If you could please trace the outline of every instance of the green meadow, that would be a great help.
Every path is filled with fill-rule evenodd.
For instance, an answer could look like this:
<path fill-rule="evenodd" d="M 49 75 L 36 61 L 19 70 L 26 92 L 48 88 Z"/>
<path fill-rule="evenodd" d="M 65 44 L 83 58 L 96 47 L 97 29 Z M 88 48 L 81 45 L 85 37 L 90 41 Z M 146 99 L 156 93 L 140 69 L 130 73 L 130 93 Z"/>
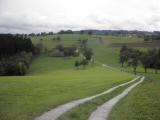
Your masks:
<path fill-rule="evenodd" d="M 88 46 L 94 50 L 94 56 L 95 64 L 87 66 L 83 68 L 76 69 L 74 66 L 74 62 L 80 58 L 76 57 L 60 58 L 55 57 L 51 57 L 44 53 L 34 58 L 31 65 L 27 75 L 26 76 L 0 77 L 0 120 L 32 120 L 36 117 L 49 110 L 67 102 L 97 94 L 106 90 L 121 83 L 131 80 L 135 77 L 132 73 L 132 69 L 127 67 L 124 69 L 121 68 L 119 62 L 119 48 L 114 48 L 110 47 L 110 43 L 114 42 L 142 42 L 144 39 L 136 37 L 120 36 L 99 36 L 91 35 L 93 36 L 85 35 L 50 35 L 52 36 L 38 37 L 33 37 L 32 40 L 34 44 L 38 43 L 42 43 L 44 47 L 50 50 L 57 45 L 62 44 L 65 46 L 78 46 L 78 39 L 88 39 Z M 144 71 L 142 67 L 138 67 L 138 71 L 140 75 L 144 75 L 147 77 L 145 82 L 140 85 L 136 88 L 126 97 L 115 106 L 109 118 L 111 120 L 159 120 L 160 118 L 158 113 L 160 109 L 160 105 L 157 103 L 160 103 L 159 98 L 160 83 L 159 81 L 160 75 L 155 75 L 153 70 L 149 70 L 149 74 L 143 74 Z M 113 97 L 123 91 L 126 87 L 126 86 L 117 90 L 111 94 L 103 96 L 81 106 L 76 107 L 60 118 L 60 119 L 69 120 L 73 119 L 78 120 L 85 120 L 94 109 L 99 105 L 103 104 L 107 100 Z M 102 67 L 100 63 L 109 65 L 115 68 L 115 69 L 106 68 Z M 61 39 L 59 41 L 52 39 L 59 36 Z M 78 110 L 83 110 L 83 112 L 78 114 Z M 143 47 L 142 50 L 146 50 Z M 101 37 L 101 40 L 98 38 Z"/>
<path fill-rule="evenodd" d="M 77 69 L 74 67 L 74 63 L 77 57 L 62 58 L 51 57 L 46 54 L 40 54 L 42 55 L 35 57 L 29 70 L 27 76 L 0 77 L 0 119 L 3 120 L 19 120 L 31 120 L 40 115 L 44 112 L 49 110 L 57 106 L 76 99 L 82 98 L 96 94 L 104 91 L 109 88 L 116 85 L 130 80 L 134 78 L 134 75 L 124 72 L 119 71 L 121 70 L 113 70 L 108 68 L 104 68 L 100 65 L 96 64 L 87 66 L 84 68 Z M 32 38 L 33 43 L 43 43 L 44 47 L 50 50 L 54 47 L 59 44 L 64 44 L 62 45 L 67 46 L 78 45 L 78 38 L 86 38 L 89 40 L 88 45 L 96 51 L 95 45 L 99 46 L 96 53 L 95 51 L 95 58 L 97 61 L 104 60 L 100 62 L 107 60 L 107 56 L 105 56 L 105 59 L 99 57 L 99 56 L 103 57 L 101 49 L 101 43 L 96 39 L 86 35 L 61 35 L 61 41 L 55 41 L 51 38 L 56 37 L 54 36 L 40 37 Z M 104 44 L 103 49 L 107 48 Z M 106 40 L 106 45 L 108 44 Z"/>

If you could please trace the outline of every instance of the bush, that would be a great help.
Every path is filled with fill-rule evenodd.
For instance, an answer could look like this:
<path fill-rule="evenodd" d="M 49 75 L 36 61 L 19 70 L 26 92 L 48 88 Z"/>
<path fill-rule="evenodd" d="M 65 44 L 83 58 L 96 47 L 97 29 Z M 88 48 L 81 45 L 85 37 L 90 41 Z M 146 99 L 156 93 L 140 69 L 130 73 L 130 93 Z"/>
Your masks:
<path fill-rule="evenodd" d="M 17 63 L 18 73 L 18 75 L 25 75 L 27 70 L 27 67 L 25 63 L 21 61 Z"/>
<path fill-rule="evenodd" d="M 27 71 L 29 68 L 29 64 L 31 63 L 32 57 L 32 53 L 21 52 L 21 53 L 18 54 L 18 53 L 12 56 L 3 57 L 0 61 L 0 75 L 6 76 L 7 74 L 7 76 L 18 75 L 25 75 Z"/>
<path fill-rule="evenodd" d="M 34 52 L 32 52 L 36 55 L 40 54 L 42 52 L 43 48 L 43 44 L 41 43 L 39 43 L 35 45 L 34 48 Z"/>
<path fill-rule="evenodd" d="M 63 52 L 58 50 L 55 50 L 50 52 L 50 56 L 55 57 L 64 57 L 64 53 Z"/>
<path fill-rule="evenodd" d="M 61 45 L 58 45 L 50 51 L 50 55 L 52 56 L 61 57 L 66 57 L 75 56 L 75 57 L 79 55 L 79 52 L 77 48 L 75 47 L 64 47 L 64 46 L 60 44 Z"/>
<path fill-rule="evenodd" d="M 58 35 L 57 40 L 58 41 L 62 40 L 61 39 Z"/>
<path fill-rule="evenodd" d="M 84 66 L 82 67 L 84 67 L 90 63 L 85 59 L 83 59 L 80 64 Z"/>
<path fill-rule="evenodd" d="M 77 67 L 77 69 L 80 65 L 79 61 L 75 61 L 75 67 Z"/>
<path fill-rule="evenodd" d="M 92 59 L 92 55 L 93 55 L 92 49 L 86 49 L 88 48 L 84 49 L 83 55 L 85 56 L 86 60 L 90 61 Z"/>

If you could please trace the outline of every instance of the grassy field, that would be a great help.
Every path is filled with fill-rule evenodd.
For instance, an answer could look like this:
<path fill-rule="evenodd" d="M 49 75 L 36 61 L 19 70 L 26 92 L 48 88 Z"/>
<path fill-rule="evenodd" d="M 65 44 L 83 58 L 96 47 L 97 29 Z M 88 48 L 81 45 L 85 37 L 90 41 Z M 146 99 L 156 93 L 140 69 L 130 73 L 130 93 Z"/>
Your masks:
<path fill-rule="evenodd" d="M 60 58 L 50 57 L 46 55 L 42 55 L 40 56 L 34 60 L 28 73 L 28 75 L 40 75 L 49 74 L 55 71 L 64 70 L 70 69 L 74 69 L 74 61 L 79 58 Z"/>
<path fill-rule="evenodd" d="M 0 116 L 1 120 L 12 120 L 13 118 L 16 120 L 29 120 L 43 112 L 55 107 L 58 105 L 68 102 L 72 100 L 85 97 L 96 94 L 105 90 L 115 85 L 129 80 L 133 78 L 133 76 L 128 74 L 114 71 L 105 68 L 97 67 L 93 67 L 85 70 L 62 70 L 54 72 L 39 76 L 12 77 L 1 77 L 0 80 L 0 101 L 1 99 L 0 106 Z"/>
<path fill-rule="evenodd" d="M 149 69 L 147 74 L 144 73 L 144 69 L 140 66 L 137 70 L 139 75 L 145 75 L 146 77 L 146 81 L 141 85 L 134 90 L 114 108 L 109 119 L 112 120 L 158 120 L 160 119 L 159 112 L 160 108 L 159 103 L 160 103 L 159 98 L 160 82 L 159 83 L 160 76 L 159 74 L 155 75 L 154 70 L 150 69 Z M 92 37 L 88 36 L 84 37 L 89 39 L 88 44 L 93 50 L 94 52 L 94 56 L 95 60 L 101 63 L 104 63 L 111 66 L 122 69 L 121 68 L 118 59 L 119 52 L 119 48 L 111 48 L 110 45 L 112 43 L 118 43 L 123 42 L 132 43 L 137 42 L 142 43 L 143 39 L 141 38 L 131 37 L 125 37 L 117 36 L 119 37 L 107 36 L 97 36 L 102 38 L 102 40 L 101 41 L 93 36 Z M 82 118 L 87 116 L 90 112 L 86 112 L 91 109 L 89 108 L 93 108 L 96 107 L 92 104 L 90 105 L 94 107 L 86 106 L 88 105 L 78 108 L 74 108 L 77 110 L 83 110 L 82 114 L 78 115 L 77 114 L 73 112 L 73 117 L 71 113 L 70 115 L 74 118 Z M 127 72 L 132 73 L 132 68 L 126 67 L 121 70 Z M 101 100 L 100 98 L 96 104 L 100 104 L 103 100 L 103 97 Z M 138 48 L 142 50 L 146 50 L 146 48 Z M 78 116 L 74 117 L 75 114 Z M 92 103 L 93 102 L 94 104 L 94 101 L 90 102 Z M 107 99 L 109 96 L 105 98 Z M 69 117 L 67 116 L 67 118 L 71 118 Z"/>
<path fill-rule="evenodd" d="M 74 57 L 66 58 L 60 58 L 50 57 L 45 54 L 43 54 L 34 59 L 27 76 L 18 77 L 0 77 L 0 120 L 21 120 L 31 120 L 45 111 L 47 111 L 61 104 L 77 99 L 82 98 L 99 93 L 111 87 L 123 82 L 130 80 L 134 77 L 131 73 L 132 73 L 132 69 L 127 67 L 121 71 L 119 70 L 104 68 L 97 64 L 88 66 L 84 69 L 80 69 L 78 70 L 74 68 L 74 61 L 79 58 Z M 134 90 L 124 99 L 115 107 L 110 116 L 110 120 L 159 120 L 160 118 L 158 113 L 160 109 L 159 102 L 160 104 L 159 97 L 160 83 L 159 81 L 160 75 L 155 75 L 153 70 L 148 70 L 149 74 L 144 74 L 144 71 L 142 67 L 139 67 L 138 70 L 139 74 L 147 76 L 147 80 L 141 85 Z M 43 43 L 44 47 L 48 49 L 51 49 L 57 45 L 62 44 L 66 46 L 78 45 L 78 41 L 80 38 L 84 38 L 88 39 L 88 46 L 93 49 L 94 53 L 94 58 L 96 62 L 103 63 L 121 69 L 118 59 L 119 52 L 119 48 L 111 48 L 110 45 L 111 43 L 130 42 L 128 43 L 137 42 L 143 42 L 142 38 L 122 36 L 98 36 L 78 35 L 60 35 L 61 41 L 52 40 L 58 35 L 52 35 L 54 36 L 38 37 L 33 37 L 32 39 L 33 43 Z M 89 115 L 91 111 L 95 109 L 97 105 L 101 104 L 108 99 L 121 92 L 125 88 L 122 88 L 107 96 L 102 96 L 102 97 L 83 105 L 79 108 L 75 108 L 75 110 L 83 110 L 83 112 L 78 115 L 75 113 L 69 115 L 67 114 L 66 120 L 72 117 L 75 118 L 82 119 Z M 101 37 L 101 41 L 99 38 Z"/>
<path fill-rule="evenodd" d="M 114 70 L 103 68 L 99 65 L 89 66 L 84 69 L 80 69 L 78 70 L 74 68 L 74 63 L 77 58 L 69 57 L 71 58 L 60 58 L 50 57 L 44 54 L 43 54 L 38 57 L 34 59 L 27 76 L 17 77 L 19 76 L 9 77 L 0 77 L 0 120 L 17 120 L 31 120 L 45 111 L 47 111 L 61 104 L 77 99 L 82 98 L 99 93 L 107 89 L 120 83 L 125 82 L 131 80 L 134 76 L 131 74 L 119 71 L 120 70 Z M 111 55 L 116 56 L 119 50 L 115 51 L 115 55 L 112 54 L 111 48 L 107 48 L 110 40 L 103 36 L 103 41 L 104 43 L 102 48 L 102 43 L 99 40 L 87 35 L 61 35 L 61 40 L 57 42 L 52 39 L 55 36 L 50 36 L 44 37 L 40 41 L 41 37 L 33 38 L 33 42 L 36 43 L 42 42 L 45 48 L 50 49 L 54 47 L 58 44 L 62 44 L 66 46 L 69 46 L 78 44 L 78 38 L 89 38 L 88 45 L 93 49 L 95 53 L 94 55 L 96 60 L 102 62 L 118 65 L 116 58 L 110 59 L 106 59 Z M 110 38 L 115 39 L 114 37 L 109 36 Z M 96 48 L 96 43 L 98 43 L 97 46 L 97 51 Z"/>

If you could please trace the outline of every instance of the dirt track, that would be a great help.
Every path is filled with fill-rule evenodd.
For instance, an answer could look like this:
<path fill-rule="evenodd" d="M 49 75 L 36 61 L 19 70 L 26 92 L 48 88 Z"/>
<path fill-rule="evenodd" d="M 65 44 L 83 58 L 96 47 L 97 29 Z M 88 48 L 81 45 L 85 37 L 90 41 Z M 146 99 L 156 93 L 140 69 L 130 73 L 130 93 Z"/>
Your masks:
<path fill-rule="evenodd" d="M 108 101 L 102 105 L 97 108 L 98 109 L 94 111 L 91 115 L 88 120 L 107 120 L 109 114 L 114 106 L 123 98 L 127 95 L 128 95 L 129 92 L 138 85 L 144 81 L 145 77 L 143 77 L 140 79 L 141 80 L 133 84 L 122 92 L 122 93 Z"/>
<path fill-rule="evenodd" d="M 128 82 L 120 84 L 105 91 L 99 94 L 85 98 L 73 101 L 70 102 L 63 105 L 58 106 L 57 108 L 53 108 L 53 109 L 47 112 L 46 112 L 40 116 L 34 119 L 37 120 L 55 120 L 63 114 L 74 107 L 75 107 L 86 102 L 96 98 L 103 95 L 110 93 L 116 89 L 123 86 L 127 85 L 134 82 L 139 79 L 139 76 L 134 79 Z"/>

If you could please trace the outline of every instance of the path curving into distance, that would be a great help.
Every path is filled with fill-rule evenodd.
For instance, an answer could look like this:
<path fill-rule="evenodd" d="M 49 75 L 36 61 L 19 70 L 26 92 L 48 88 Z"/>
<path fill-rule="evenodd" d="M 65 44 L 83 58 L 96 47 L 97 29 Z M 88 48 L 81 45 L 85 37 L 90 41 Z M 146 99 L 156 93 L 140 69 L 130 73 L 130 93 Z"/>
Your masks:
<path fill-rule="evenodd" d="M 140 78 L 138 75 L 136 78 L 128 82 L 124 83 L 121 84 L 111 88 L 99 94 L 85 98 L 77 100 L 67 103 L 63 105 L 61 105 L 47 112 L 46 112 L 39 117 L 35 118 L 35 120 L 55 120 L 63 114 L 69 110 L 77 106 L 93 99 L 106 94 L 110 93 L 116 89 L 123 86 L 127 85 L 134 82 Z M 98 120 L 100 119 L 96 119 L 94 120 Z"/>
<path fill-rule="evenodd" d="M 94 111 L 91 115 L 88 120 L 107 120 L 109 114 L 114 106 L 123 98 L 127 95 L 128 95 L 129 92 L 138 85 L 144 81 L 145 77 L 143 77 L 140 79 L 141 80 L 137 82 L 132 85 L 126 89 L 120 94 L 108 101 L 99 107 L 98 108 L 98 109 Z"/>

